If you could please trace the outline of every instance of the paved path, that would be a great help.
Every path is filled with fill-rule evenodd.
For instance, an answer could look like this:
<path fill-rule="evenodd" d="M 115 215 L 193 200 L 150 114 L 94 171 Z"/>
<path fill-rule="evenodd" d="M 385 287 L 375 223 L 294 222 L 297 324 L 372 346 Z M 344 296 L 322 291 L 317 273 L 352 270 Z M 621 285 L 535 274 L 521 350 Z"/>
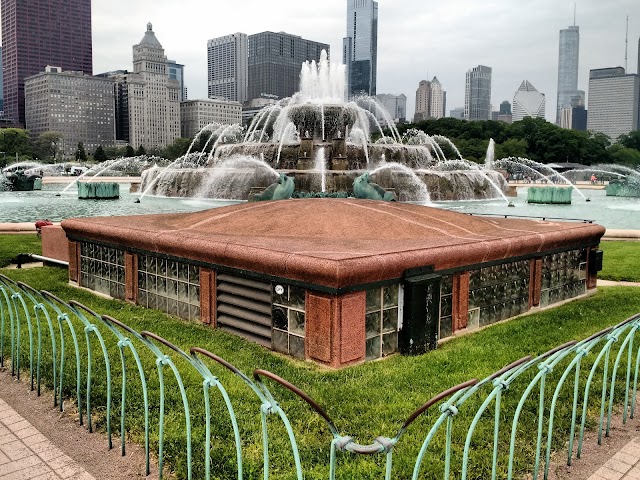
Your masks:
<path fill-rule="evenodd" d="M 610 286 L 627 286 L 640 287 L 640 283 L 638 282 L 631 282 L 617 281 L 598 279 L 597 282 L 597 286 L 601 286 L 605 287 Z"/>
<path fill-rule="evenodd" d="M 76 480 L 96 480 L 87 472 L 71 458 L 65 454 L 35 428 L 4 401 L 0 398 L 0 480 L 7 480 L 55 480 L 61 479 Z"/>
<path fill-rule="evenodd" d="M 628 443 L 617 453 L 593 474 L 587 480 L 635 480 L 640 479 L 640 437 L 636 437 Z"/>

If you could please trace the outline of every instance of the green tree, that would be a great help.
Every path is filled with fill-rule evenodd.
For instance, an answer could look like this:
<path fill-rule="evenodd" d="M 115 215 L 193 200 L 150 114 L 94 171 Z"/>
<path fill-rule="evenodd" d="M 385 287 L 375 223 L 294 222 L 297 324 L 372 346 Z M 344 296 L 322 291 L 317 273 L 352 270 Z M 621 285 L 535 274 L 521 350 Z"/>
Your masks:
<path fill-rule="evenodd" d="M 167 159 L 174 160 L 186 154 L 193 139 L 185 138 L 177 138 L 174 143 L 165 147 L 160 155 Z"/>
<path fill-rule="evenodd" d="M 136 156 L 139 156 L 146 155 L 146 151 L 142 145 L 141 144 L 136 152 Z"/>
<path fill-rule="evenodd" d="M 527 157 L 527 143 L 525 139 L 510 138 L 501 143 L 496 144 L 495 151 L 495 158 L 500 159 L 510 157 Z"/>
<path fill-rule="evenodd" d="M 14 128 L 9 128 L 7 129 L 0 129 L 0 163 L 5 164 L 17 155 L 19 156 L 32 154 L 32 148 L 31 141 L 26 130 Z"/>
<path fill-rule="evenodd" d="M 46 131 L 39 135 L 39 136 L 34 143 L 34 154 L 39 158 L 46 161 L 54 162 L 63 154 L 61 146 L 62 147 L 63 134 L 61 132 L 51 131 Z"/>
<path fill-rule="evenodd" d="M 121 157 L 124 157 L 126 153 L 126 148 L 124 147 L 105 147 L 104 151 L 107 157 L 107 159 L 113 159 Z"/>
<path fill-rule="evenodd" d="M 85 161 L 87 160 L 87 156 L 82 142 L 79 142 L 76 149 L 75 156 L 76 160 L 81 161 Z"/>
<path fill-rule="evenodd" d="M 96 150 L 94 154 L 94 160 L 97 162 L 102 162 L 107 160 L 108 158 L 105 152 L 105 151 L 101 145 L 99 145 L 96 149 Z"/>
<path fill-rule="evenodd" d="M 618 143 L 620 143 L 623 147 L 628 148 L 634 149 L 640 152 L 640 130 L 636 130 L 625 135 L 621 135 L 618 139 Z"/>
<path fill-rule="evenodd" d="M 626 148 L 620 144 L 616 144 L 609 148 L 609 152 L 613 163 L 619 164 L 634 168 L 635 167 L 640 166 L 640 151 L 632 148 Z"/>
<path fill-rule="evenodd" d="M 133 157 L 135 156 L 135 152 L 132 146 L 131 145 L 127 145 L 126 148 L 124 155 L 126 157 Z"/>

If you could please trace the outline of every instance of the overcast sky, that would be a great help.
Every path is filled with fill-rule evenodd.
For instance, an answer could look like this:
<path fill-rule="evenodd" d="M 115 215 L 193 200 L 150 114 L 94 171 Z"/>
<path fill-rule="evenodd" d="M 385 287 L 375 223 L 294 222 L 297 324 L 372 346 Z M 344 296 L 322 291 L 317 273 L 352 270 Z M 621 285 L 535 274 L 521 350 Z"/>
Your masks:
<path fill-rule="evenodd" d="M 378 73 L 378 93 L 404 94 L 408 97 L 407 116 L 413 118 L 416 89 L 420 80 L 437 76 L 447 93 L 447 110 L 464 105 L 465 72 L 479 63 L 493 68 L 492 103 L 495 111 L 503 100 L 511 101 L 522 80 L 528 80 L 547 97 L 547 119 L 555 121 L 559 30 L 573 24 L 574 0 L 459 0 L 439 1 L 411 0 L 379 0 Z M 185 64 L 185 81 L 190 99 L 207 98 L 207 40 L 238 31 L 249 34 L 265 31 L 282 31 L 329 44 L 335 61 L 342 61 L 341 46 L 346 30 L 346 0 L 301 1 L 297 0 L 237 0 L 229 2 L 190 0 L 98 0 L 93 2 L 93 43 L 94 73 L 132 67 L 132 46 L 141 40 L 149 20 L 169 59 Z M 580 65 L 579 88 L 587 92 L 589 69 L 625 65 L 625 21 L 629 14 L 628 73 L 637 73 L 638 41 L 640 34 L 640 0 L 577 0 L 577 24 L 580 28 Z"/>

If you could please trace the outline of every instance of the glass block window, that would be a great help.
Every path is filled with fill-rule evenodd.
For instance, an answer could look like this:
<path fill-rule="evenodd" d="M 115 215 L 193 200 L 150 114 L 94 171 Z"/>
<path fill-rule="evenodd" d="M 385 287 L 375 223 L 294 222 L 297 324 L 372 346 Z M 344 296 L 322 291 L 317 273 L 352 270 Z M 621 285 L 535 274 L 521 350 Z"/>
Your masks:
<path fill-rule="evenodd" d="M 470 271 L 469 312 L 468 326 L 472 328 L 485 325 L 516 316 L 527 311 L 529 306 L 530 264 L 529 260 L 505 263 Z"/>
<path fill-rule="evenodd" d="M 112 298 L 121 299 L 125 299 L 125 272 L 124 251 L 119 249 L 93 244 L 94 243 L 81 242 L 80 250 L 81 254 L 80 261 L 80 286 L 85 287 L 100 293 L 111 296 Z"/>
<path fill-rule="evenodd" d="M 199 267 L 185 263 L 147 254 L 139 254 L 138 259 L 138 304 L 152 309 L 156 309 L 189 320 L 200 320 L 200 277 Z"/>
<path fill-rule="evenodd" d="M 442 277 L 441 281 L 439 319 L 439 330 L 438 339 L 445 338 L 451 336 L 453 332 L 452 321 L 452 311 L 453 301 L 452 297 L 453 287 L 453 275 L 447 275 Z"/>
<path fill-rule="evenodd" d="M 563 252 L 545 256 L 543 260 L 542 274 L 541 297 L 540 306 L 545 306 L 584 294 L 586 290 L 587 266 L 587 249 L 582 249 Z"/>
<path fill-rule="evenodd" d="M 372 360 L 384 357 L 398 351 L 398 328 L 400 304 L 400 286 L 398 284 L 366 291 L 366 360 Z"/>
<path fill-rule="evenodd" d="M 293 286 L 279 284 L 274 287 L 273 297 L 272 322 L 272 343 L 273 349 L 279 352 L 287 354 L 299 359 L 305 359 L 305 308 L 306 290 L 302 288 Z"/>

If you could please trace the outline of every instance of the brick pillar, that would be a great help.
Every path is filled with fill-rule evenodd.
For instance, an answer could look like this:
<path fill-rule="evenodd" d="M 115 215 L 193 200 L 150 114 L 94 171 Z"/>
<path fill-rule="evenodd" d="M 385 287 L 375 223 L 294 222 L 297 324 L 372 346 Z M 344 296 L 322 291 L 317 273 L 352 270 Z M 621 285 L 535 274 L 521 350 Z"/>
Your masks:
<path fill-rule="evenodd" d="M 68 269 L 69 275 L 69 281 L 79 284 L 80 282 L 80 243 L 73 241 L 68 241 L 69 259 L 69 265 Z"/>
<path fill-rule="evenodd" d="M 125 252 L 125 300 L 136 305 L 138 297 L 138 255 L 133 253 Z"/>
<path fill-rule="evenodd" d="M 591 267 L 593 266 L 592 257 L 598 249 L 598 247 L 593 247 L 587 250 L 587 274 L 586 285 L 587 289 L 595 289 L 597 286 L 597 271 Z"/>
<path fill-rule="evenodd" d="M 216 272 L 213 270 L 201 267 L 200 270 L 200 315 L 202 323 L 216 327 Z"/>
<path fill-rule="evenodd" d="M 366 292 L 362 291 L 338 296 L 307 291 L 305 310 L 305 346 L 307 358 L 337 368 L 364 361 L 366 356 L 365 333 Z"/>
<path fill-rule="evenodd" d="M 530 276 L 529 299 L 529 308 L 540 305 L 541 294 L 542 276 L 542 259 L 530 259 Z"/>
<path fill-rule="evenodd" d="M 453 280 L 452 303 L 452 324 L 453 332 L 466 328 L 468 324 L 469 300 L 469 290 L 470 272 L 462 272 L 454 275 Z"/>

